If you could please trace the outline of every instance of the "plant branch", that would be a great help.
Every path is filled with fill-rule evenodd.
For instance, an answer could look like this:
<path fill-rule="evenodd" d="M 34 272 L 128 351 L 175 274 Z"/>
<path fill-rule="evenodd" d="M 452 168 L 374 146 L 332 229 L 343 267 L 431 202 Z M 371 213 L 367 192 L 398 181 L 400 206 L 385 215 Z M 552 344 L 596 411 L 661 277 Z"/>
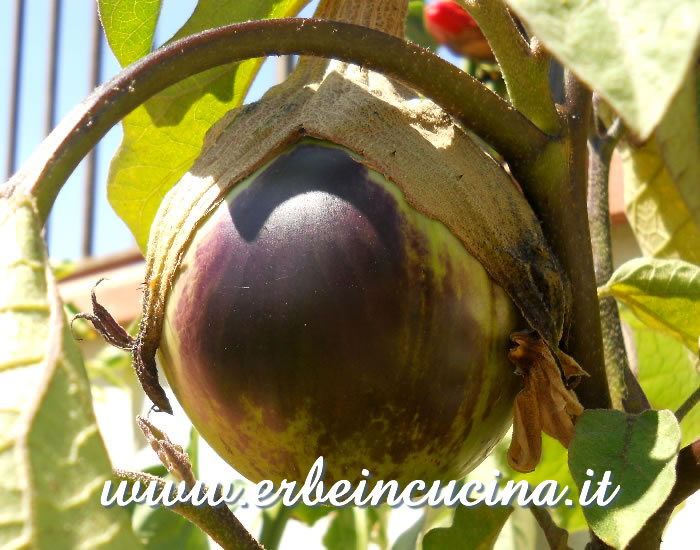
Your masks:
<path fill-rule="evenodd" d="M 537 159 L 523 170 L 515 167 L 513 172 L 542 224 L 543 231 L 563 269 L 569 293 L 569 310 L 567 314 L 567 325 L 561 345 L 563 350 L 570 355 L 591 375 L 582 379 L 575 391 L 585 408 L 610 408 L 610 399 L 604 362 L 599 310 L 587 212 L 587 146 L 591 104 L 591 93 L 567 70 L 565 86 L 566 103 L 561 110 L 565 126 L 564 135 L 560 140 L 552 141 Z"/>
<path fill-rule="evenodd" d="M 613 274 L 613 267 L 609 197 L 609 173 L 613 152 L 623 132 L 624 127 L 618 117 L 608 129 L 600 127 L 602 123 L 597 116 L 594 99 L 594 121 L 596 129 L 589 138 L 588 193 L 587 203 L 596 283 L 598 287 L 606 283 Z M 613 297 L 599 299 L 602 334 L 606 372 L 613 408 L 631 413 L 638 413 L 650 408 L 648 401 L 630 368 L 624 342 L 617 303 Z"/>
<path fill-rule="evenodd" d="M 679 423 L 683 420 L 683 419 L 700 401 L 700 385 L 678 409 L 675 413 L 675 415 Z"/>
<path fill-rule="evenodd" d="M 523 36 L 506 6 L 502 0 L 462 0 L 463 4 L 476 21 L 487 39 L 499 65 L 505 82 L 510 100 L 515 107 L 545 132 L 552 135 L 559 135 L 562 125 L 553 100 L 549 84 L 549 67 L 551 58 L 535 38 L 531 46 Z"/>
<path fill-rule="evenodd" d="M 564 263 L 576 301 L 571 313 L 571 322 L 566 349 L 590 374 L 590 378 L 584 378 L 575 391 L 586 408 L 610 408 L 610 398 L 605 368 L 597 292 L 587 212 L 587 146 L 591 113 L 591 92 L 568 69 L 565 73 L 565 101 L 564 112 L 566 119 L 568 144 L 567 161 L 568 174 L 567 184 L 560 187 L 560 212 L 558 222 L 559 238 L 563 243 L 560 257 Z"/>
<path fill-rule="evenodd" d="M 209 506 L 196 507 L 190 503 L 177 503 L 179 505 L 167 508 L 172 512 L 176 513 L 198 526 L 225 550 L 264 550 L 238 520 L 226 505 L 222 505 L 216 508 Z M 166 481 L 158 477 L 144 473 L 127 471 L 117 469 L 113 472 L 118 479 L 133 483 L 137 481 L 147 485 L 153 482 L 157 483 L 161 490 L 165 487 Z M 220 497 L 220 489 L 216 488 L 216 498 Z"/>
<path fill-rule="evenodd" d="M 663 532 L 668 523 L 675 508 L 700 489 L 700 439 L 680 450 L 676 466 L 676 482 L 668 497 L 659 509 L 652 516 L 627 546 L 636 550 L 658 550 L 662 539 Z"/>
<path fill-rule="evenodd" d="M 282 19 L 250 22 L 209 30 L 172 43 L 143 58 L 100 87 L 62 121 L 0 193 L 7 195 L 20 190 L 36 198 L 41 219 L 45 220 L 61 186 L 83 157 L 115 123 L 154 94 L 187 77 L 219 65 L 265 55 L 298 54 L 336 58 L 387 74 L 432 99 L 487 142 L 515 166 L 526 163 L 537 156 L 548 143 L 548 137 L 513 107 L 468 75 L 426 50 L 395 37 L 359 25 L 311 19 Z"/>
<path fill-rule="evenodd" d="M 529 508 L 545 535 L 547 541 L 551 550 L 572 550 L 568 545 L 568 531 L 560 527 L 554 522 L 546 509 L 535 506 L 530 506 Z"/>

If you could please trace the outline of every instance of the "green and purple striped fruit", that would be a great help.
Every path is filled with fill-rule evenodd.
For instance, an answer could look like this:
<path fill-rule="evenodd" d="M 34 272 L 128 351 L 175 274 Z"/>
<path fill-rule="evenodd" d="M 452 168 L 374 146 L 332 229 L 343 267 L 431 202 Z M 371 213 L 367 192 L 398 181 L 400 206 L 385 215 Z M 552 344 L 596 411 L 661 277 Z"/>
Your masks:
<path fill-rule="evenodd" d="M 162 365 L 175 394 L 199 432 L 222 457 L 250 480 L 303 480 L 318 456 L 325 457 L 327 482 L 359 479 L 362 468 L 368 468 L 374 479 L 429 480 L 457 478 L 481 462 L 511 424 L 512 402 L 520 383 L 507 359 L 510 333 L 525 324 L 510 299 L 446 227 L 407 204 L 402 192 L 350 152 L 322 141 L 304 140 L 288 149 L 231 190 L 226 199 L 204 220 L 185 251 L 168 297 L 160 348 Z"/>

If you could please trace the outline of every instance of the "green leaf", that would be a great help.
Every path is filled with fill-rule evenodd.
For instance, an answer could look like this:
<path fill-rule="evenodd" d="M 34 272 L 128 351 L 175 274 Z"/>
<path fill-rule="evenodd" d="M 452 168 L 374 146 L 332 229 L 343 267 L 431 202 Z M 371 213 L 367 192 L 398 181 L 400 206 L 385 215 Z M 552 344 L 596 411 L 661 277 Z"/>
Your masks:
<path fill-rule="evenodd" d="M 89 384 L 81 356 L 71 335 L 40 234 L 40 225 L 33 205 L 20 199 L 0 199 L 0 405 L 0 547 L 63 550 L 79 548 L 111 549 L 142 548 L 131 529 L 127 512 L 120 508 L 105 509 L 100 502 L 103 485 L 111 476 L 111 464 L 96 424 L 92 406 Z"/>
<path fill-rule="evenodd" d="M 493 547 L 502 529 L 513 510 L 512 508 L 503 506 L 489 507 L 484 505 L 473 508 L 459 506 L 456 510 L 453 522 L 451 527 L 433 529 L 425 534 L 422 545 L 423 550 L 487 550 Z"/>
<path fill-rule="evenodd" d="M 171 550 L 175 549 L 198 550 L 209 550 L 209 544 L 208 537 L 199 527 L 172 511 L 162 507 L 152 508 L 142 505 L 136 505 L 133 515 L 133 526 L 140 539 L 144 541 L 147 550 Z"/>
<path fill-rule="evenodd" d="M 691 73 L 655 134 L 645 143 L 637 147 L 627 143 L 620 148 L 623 162 L 625 206 L 626 214 L 641 249 L 646 256 L 662 258 L 679 258 L 700 265 L 700 159 L 698 144 L 696 81 L 695 74 Z"/>
<path fill-rule="evenodd" d="M 664 409 L 677 410 L 680 406 L 700 384 L 700 363 L 696 353 L 691 353 L 675 339 L 655 331 L 644 324 L 626 308 L 621 308 L 621 317 L 630 330 L 634 344 L 634 352 L 629 356 L 633 369 L 638 372 L 638 379 L 652 407 L 656 409 Z M 688 445 L 697 439 L 700 432 L 700 406 L 696 406 L 684 417 L 680 425 L 683 433 L 682 446 Z"/>
<path fill-rule="evenodd" d="M 592 487 L 588 493 L 589 499 L 607 470 L 611 475 L 607 496 L 611 496 L 616 486 L 620 487 L 616 497 L 607 507 L 594 503 L 583 510 L 592 530 L 607 544 L 620 549 L 624 548 L 649 518 L 661 505 L 667 497 L 676 481 L 675 466 L 680 444 L 681 436 L 679 425 L 671 411 L 646 411 L 638 415 L 629 415 L 615 410 L 586 410 L 578 419 L 574 438 L 569 448 L 569 466 L 582 494 L 584 482 L 591 482 Z"/>
<path fill-rule="evenodd" d="M 557 58 L 612 105 L 630 127 L 643 139 L 649 136 L 662 118 L 694 60 L 694 52 L 700 27 L 700 3 L 694 0 L 616 0 L 508 0 L 508 4 L 514 9 L 534 35 L 538 37 Z"/>
<path fill-rule="evenodd" d="M 301 503 L 293 508 L 291 512 L 292 518 L 309 526 L 313 526 L 318 520 L 333 512 L 333 508 L 326 506 L 317 506 L 311 507 Z"/>
<path fill-rule="evenodd" d="M 261 64 L 262 59 L 253 59 L 239 63 L 215 68 L 186 79 L 155 96 L 144 105 L 136 109 L 123 120 L 124 138 L 110 166 L 108 197 L 111 205 L 132 231 L 141 249 L 145 250 L 152 221 L 163 197 L 190 167 L 200 152 L 206 131 L 227 112 L 241 104 Z M 200 0 L 189 20 L 174 36 L 173 40 L 210 28 L 256 19 L 289 17 L 296 14 L 309 0 L 261 0 L 254 2 L 242 2 L 238 0 Z"/>
<path fill-rule="evenodd" d="M 98 0 L 98 8 L 101 21 L 109 44 L 117 59 L 123 68 L 149 53 L 153 44 L 156 26 L 160 12 L 162 0 Z"/>
<path fill-rule="evenodd" d="M 613 296 L 629 307 L 644 323 L 681 341 L 692 351 L 697 352 L 700 333 L 700 267 L 680 260 L 664 260 L 644 258 L 637 258 L 627 262 L 618 268 L 607 283 L 598 290 L 599 297 Z"/>
<path fill-rule="evenodd" d="M 526 473 L 520 473 L 512 470 L 508 464 L 506 456 L 511 437 L 508 437 L 498 445 L 494 451 L 494 456 L 498 459 L 499 470 L 504 474 L 500 484 L 504 486 L 510 479 L 516 482 L 524 480 L 534 487 L 545 481 L 554 480 L 559 484 L 560 490 L 565 486 L 570 489 L 566 497 L 574 503 L 571 507 L 564 504 L 550 510 L 554 520 L 561 527 L 571 532 L 577 530 L 586 528 L 587 524 L 582 508 L 576 504 L 578 500 L 578 490 L 567 465 L 567 450 L 556 440 L 543 433 L 542 438 L 542 457 L 534 472 Z"/>
<path fill-rule="evenodd" d="M 327 550 L 366 550 L 369 540 L 368 532 L 369 526 L 367 508 L 359 508 L 354 506 L 351 506 L 336 510 L 322 541 Z"/>

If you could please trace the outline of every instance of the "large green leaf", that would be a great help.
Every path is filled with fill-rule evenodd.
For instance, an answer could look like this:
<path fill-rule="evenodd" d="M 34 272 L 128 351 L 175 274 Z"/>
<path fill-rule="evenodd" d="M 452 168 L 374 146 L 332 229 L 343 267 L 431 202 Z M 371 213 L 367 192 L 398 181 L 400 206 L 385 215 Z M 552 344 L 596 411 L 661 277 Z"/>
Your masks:
<path fill-rule="evenodd" d="M 648 410 L 638 415 L 629 415 L 615 410 L 587 410 L 578 418 L 575 436 L 569 448 L 569 467 L 583 495 L 584 483 L 589 482 L 592 486 L 587 496 L 591 498 L 607 471 L 611 473 L 606 499 L 614 494 L 615 488 L 620 486 L 616 496 L 605 506 L 594 503 L 584 508 L 584 513 L 592 529 L 604 542 L 616 548 L 623 549 L 668 496 L 676 480 L 675 467 L 681 439 L 680 428 L 672 412 L 667 410 L 657 411 Z"/>
<path fill-rule="evenodd" d="M 423 550 L 489 550 L 493 548 L 504 525 L 512 512 L 514 508 L 502 506 L 490 507 L 484 505 L 474 508 L 459 506 L 456 510 L 452 525 L 446 528 L 435 528 L 425 534 L 422 544 Z"/>
<path fill-rule="evenodd" d="M 108 42 L 118 61 L 123 67 L 132 63 L 150 52 L 153 42 L 156 26 L 160 12 L 162 0 L 98 0 L 98 6 L 100 17 Z"/>
<path fill-rule="evenodd" d="M 229 110 L 241 104 L 256 74 L 262 60 L 254 59 L 213 69 L 186 79 L 162 92 L 128 115 L 123 122 L 124 137 L 110 167 L 108 198 L 117 213 L 128 225 L 143 251 L 146 247 L 151 223 L 163 197 L 188 169 L 200 152 L 206 131 Z M 309 0 L 259 0 L 255 2 L 243 2 L 235 0 L 200 0 L 191 17 L 172 39 L 176 39 L 210 28 L 254 19 L 279 18 L 295 15 Z"/>
<path fill-rule="evenodd" d="M 638 379 L 652 407 L 656 409 L 664 409 L 677 410 L 682 404 L 700 384 L 700 363 L 696 353 L 691 353 L 677 340 L 653 330 L 638 319 L 626 308 L 622 308 L 621 315 L 631 333 L 634 345 L 634 350 L 630 357 L 634 370 L 638 371 Z M 700 407 L 696 406 L 684 417 L 680 425 L 683 433 L 682 445 L 688 445 L 700 437 Z"/>
<path fill-rule="evenodd" d="M 128 516 L 122 508 L 107 509 L 100 504 L 103 483 L 111 477 L 111 465 L 97 427 L 92 407 L 89 384 L 82 359 L 68 327 L 40 234 L 40 223 L 32 205 L 28 201 L 0 199 L 0 399 L 0 547 L 63 550 L 82 548 L 106 549 L 143 548 L 131 530 Z"/>
<path fill-rule="evenodd" d="M 626 214 L 640 247 L 645 255 L 662 258 L 679 258 L 700 265 L 700 159 L 697 118 L 696 75 L 690 74 L 657 131 L 647 142 L 637 147 L 627 143 L 621 147 L 624 171 L 624 188 Z"/>
<path fill-rule="evenodd" d="M 649 136 L 663 116 L 695 59 L 694 52 L 700 28 L 700 4 L 695 0 L 615 0 L 506 0 L 533 33 L 551 50 L 553 54 L 614 107 L 629 126 L 643 139 Z"/>
<path fill-rule="evenodd" d="M 599 297 L 612 296 L 626 304 L 641 320 L 651 327 L 670 335 L 684 343 L 692 351 L 697 352 L 700 333 L 700 267 L 680 260 L 664 260 L 645 258 L 637 258 L 627 262 L 618 268 L 608 282 L 598 290 Z"/>

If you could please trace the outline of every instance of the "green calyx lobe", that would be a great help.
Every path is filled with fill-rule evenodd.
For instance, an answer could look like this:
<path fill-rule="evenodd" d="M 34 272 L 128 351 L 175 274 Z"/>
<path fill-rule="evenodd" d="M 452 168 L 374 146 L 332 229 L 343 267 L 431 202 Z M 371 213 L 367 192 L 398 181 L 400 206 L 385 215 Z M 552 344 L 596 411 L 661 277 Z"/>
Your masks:
<path fill-rule="evenodd" d="M 302 140 L 234 188 L 202 225 L 184 254 L 168 300 L 160 349 L 167 378 L 194 425 L 222 457 L 250 479 L 303 479 L 318 455 L 326 457 L 326 480 L 357 479 L 362 468 L 369 468 L 375 479 L 428 480 L 460 477 L 484 458 L 510 425 L 512 400 L 520 384 L 507 360 L 509 334 L 524 323 L 508 296 L 443 224 L 423 215 L 407 203 L 401 190 L 344 150 L 321 141 Z"/>

